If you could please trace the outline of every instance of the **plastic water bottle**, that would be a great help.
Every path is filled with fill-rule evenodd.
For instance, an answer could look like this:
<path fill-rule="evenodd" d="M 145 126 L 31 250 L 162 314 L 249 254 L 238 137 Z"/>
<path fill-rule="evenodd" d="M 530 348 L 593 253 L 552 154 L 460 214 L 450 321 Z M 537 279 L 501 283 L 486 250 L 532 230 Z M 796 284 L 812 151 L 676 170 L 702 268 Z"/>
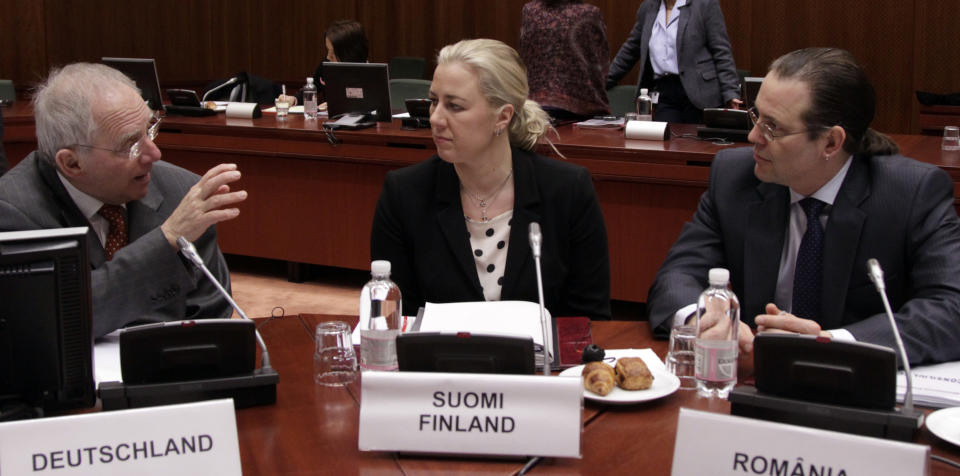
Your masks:
<path fill-rule="evenodd" d="M 371 272 L 372 278 L 363 288 L 361 292 L 360 319 L 368 323 L 368 328 L 361 331 L 361 360 L 360 365 L 363 370 L 380 370 L 393 371 L 397 370 L 396 338 L 399 332 L 402 313 L 401 292 L 398 286 L 390 279 L 391 265 L 390 261 L 380 260 L 371 262 Z"/>
<path fill-rule="evenodd" d="M 648 88 L 641 88 L 640 93 L 636 100 L 638 119 L 636 120 L 645 121 L 652 121 L 653 107 L 652 99 L 648 94 Z"/>
<path fill-rule="evenodd" d="M 312 77 L 306 77 L 306 83 L 302 89 L 302 92 L 304 104 L 304 111 L 305 119 L 309 120 L 317 118 L 318 109 L 317 96 L 318 95 L 317 88 Z"/>
<path fill-rule="evenodd" d="M 699 296 L 696 317 L 695 374 L 698 393 L 703 396 L 715 396 L 725 399 L 736 383 L 737 373 L 739 316 L 740 309 L 737 297 L 728 287 L 729 279 L 729 270 L 721 268 L 714 268 L 709 271 L 709 287 Z"/>

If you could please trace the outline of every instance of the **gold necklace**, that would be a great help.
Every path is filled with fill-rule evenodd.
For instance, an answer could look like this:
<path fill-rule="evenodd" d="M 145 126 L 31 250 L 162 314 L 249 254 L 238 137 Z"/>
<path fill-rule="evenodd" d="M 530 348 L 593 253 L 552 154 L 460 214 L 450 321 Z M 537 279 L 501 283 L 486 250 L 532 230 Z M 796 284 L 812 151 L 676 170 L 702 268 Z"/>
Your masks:
<path fill-rule="evenodd" d="M 505 178 L 490 195 L 485 198 L 481 197 L 479 193 L 475 193 L 467 188 L 461 183 L 461 188 L 466 191 L 469 197 L 476 201 L 481 210 L 481 222 L 488 222 L 491 220 L 486 216 L 487 208 L 499 194 L 512 176 L 512 167 L 511 169 Z"/>

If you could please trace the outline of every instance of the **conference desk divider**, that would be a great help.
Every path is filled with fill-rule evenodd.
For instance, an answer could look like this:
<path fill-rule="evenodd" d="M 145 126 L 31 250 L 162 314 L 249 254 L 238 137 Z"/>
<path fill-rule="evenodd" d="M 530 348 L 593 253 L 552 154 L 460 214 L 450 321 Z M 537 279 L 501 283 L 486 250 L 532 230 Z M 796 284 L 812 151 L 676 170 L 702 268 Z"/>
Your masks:
<path fill-rule="evenodd" d="M 386 172 L 419 162 L 437 153 L 429 130 L 402 130 L 399 120 L 360 131 L 336 131 L 337 144 L 332 143 L 322 129 L 322 120 L 306 121 L 300 114 L 279 122 L 272 113 L 256 119 L 233 119 L 220 115 L 205 117 L 166 116 L 157 140 L 164 159 L 200 174 L 222 161 L 237 163 L 244 177 L 235 186 L 249 191 L 249 197 L 240 207 L 240 217 L 218 225 L 220 245 L 225 253 L 361 270 L 369 268 L 369 238 L 376 204 Z M 589 168 L 606 222 L 611 266 L 611 298 L 643 303 L 656 272 L 685 222 L 690 220 L 708 183 L 710 163 L 718 150 L 749 144 L 719 145 L 695 139 L 695 126 L 670 124 L 672 138 L 667 141 L 626 140 L 622 130 L 588 129 L 565 124 L 547 135 L 566 160 Z M 12 166 L 36 147 L 31 105 L 21 101 L 4 111 L 7 152 Z M 904 155 L 938 165 L 949 173 L 960 191 L 960 152 L 941 152 L 939 137 L 912 135 L 893 135 Z M 545 142 L 536 149 L 540 154 L 557 156 Z"/>

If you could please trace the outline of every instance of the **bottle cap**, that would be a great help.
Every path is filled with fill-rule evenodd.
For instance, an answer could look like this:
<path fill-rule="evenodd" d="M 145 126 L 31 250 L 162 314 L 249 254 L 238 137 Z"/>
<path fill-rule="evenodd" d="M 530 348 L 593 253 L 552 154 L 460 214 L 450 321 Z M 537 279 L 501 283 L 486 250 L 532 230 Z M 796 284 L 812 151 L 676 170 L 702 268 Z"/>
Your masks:
<path fill-rule="evenodd" d="M 371 274 L 376 275 L 380 275 L 389 274 L 391 271 L 391 265 L 390 261 L 384 260 L 371 261 Z"/>
<path fill-rule="evenodd" d="M 641 88 L 640 93 L 641 97 L 642 96 L 648 95 L 648 89 L 646 88 Z"/>
<path fill-rule="evenodd" d="M 729 282 L 729 271 L 724 268 L 713 268 L 709 270 L 708 277 L 709 284 L 713 286 L 726 286 Z"/>
<path fill-rule="evenodd" d="M 314 80 L 314 78 L 312 77 L 307 77 L 306 80 L 307 84 L 312 84 Z"/>

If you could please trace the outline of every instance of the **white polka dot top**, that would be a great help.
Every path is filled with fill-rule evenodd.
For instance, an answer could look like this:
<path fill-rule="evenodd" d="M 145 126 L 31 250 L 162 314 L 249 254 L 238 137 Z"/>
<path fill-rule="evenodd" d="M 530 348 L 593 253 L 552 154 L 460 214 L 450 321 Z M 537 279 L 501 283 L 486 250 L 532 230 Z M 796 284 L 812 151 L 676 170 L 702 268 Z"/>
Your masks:
<path fill-rule="evenodd" d="M 501 295 L 513 211 L 510 210 L 486 222 L 475 221 L 467 217 L 466 224 L 479 279 L 486 301 L 500 301 Z"/>

